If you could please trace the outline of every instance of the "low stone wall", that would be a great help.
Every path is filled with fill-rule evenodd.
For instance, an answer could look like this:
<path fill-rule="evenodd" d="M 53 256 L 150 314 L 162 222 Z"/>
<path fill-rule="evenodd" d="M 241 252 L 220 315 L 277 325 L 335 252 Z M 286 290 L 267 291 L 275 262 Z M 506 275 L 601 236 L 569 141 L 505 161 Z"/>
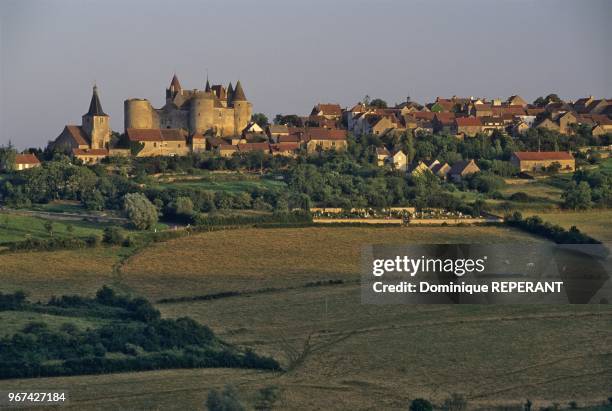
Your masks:
<path fill-rule="evenodd" d="M 437 219 L 411 219 L 409 225 L 440 225 L 445 224 L 449 225 L 470 224 L 495 223 L 503 222 L 501 218 L 489 217 L 487 218 Z M 349 218 L 329 219 L 318 219 L 316 218 L 312 221 L 317 224 L 338 224 L 343 223 L 374 224 L 403 225 L 403 220 L 399 219 L 353 219 Z"/>

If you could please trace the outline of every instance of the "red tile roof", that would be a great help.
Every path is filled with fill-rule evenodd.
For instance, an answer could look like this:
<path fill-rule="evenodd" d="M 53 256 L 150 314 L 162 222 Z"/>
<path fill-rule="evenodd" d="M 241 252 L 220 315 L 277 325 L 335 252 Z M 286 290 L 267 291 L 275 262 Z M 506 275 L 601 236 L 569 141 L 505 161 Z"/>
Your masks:
<path fill-rule="evenodd" d="M 318 104 L 313 111 L 313 115 L 314 114 L 321 112 L 323 116 L 324 115 L 328 115 L 339 116 L 342 114 L 342 110 L 339 104 Z"/>
<path fill-rule="evenodd" d="M 71 125 L 66 125 L 65 128 L 67 131 L 78 145 L 89 145 L 88 138 L 81 126 Z"/>
<path fill-rule="evenodd" d="M 458 127 L 479 126 L 483 125 L 482 124 L 481 119 L 480 117 L 460 117 L 455 119 L 456 123 Z"/>
<path fill-rule="evenodd" d="M 290 142 L 287 142 L 283 143 L 271 144 L 270 147 L 273 152 L 281 152 L 294 151 L 299 149 L 300 148 L 300 144 L 298 143 Z"/>
<path fill-rule="evenodd" d="M 547 152 L 514 152 L 513 154 L 520 160 L 534 161 L 541 160 L 570 160 L 574 159 L 571 153 L 567 152 L 553 152 L 549 151 Z"/>
<path fill-rule="evenodd" d="M 15 164 L 40 164 L 40 162 L 37 157 L 33 154 L 27 153 L 29 154 L 16 154 L 15 159 Z"/>
<path fill-rule="evenodd" d="M 306 133 L 306 140 L 345 140 L 347 137 L 347 130 L 337 129 L 315 128 L 309 128 Z"/>

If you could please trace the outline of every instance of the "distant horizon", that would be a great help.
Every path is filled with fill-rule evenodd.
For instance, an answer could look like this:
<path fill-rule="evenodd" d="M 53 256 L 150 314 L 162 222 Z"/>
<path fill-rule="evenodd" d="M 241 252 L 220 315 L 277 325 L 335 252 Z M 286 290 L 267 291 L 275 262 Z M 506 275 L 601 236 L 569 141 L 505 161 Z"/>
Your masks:
<path fill-rule="evenodd" d="M 0 145 L 11 141 L 17 148 L 44 147 L 68 124 L 78 124 L 90 101 L 93 83 L 97 84 L 103 109 L 110 115 L 113 130 L 123 132 L 123 101 L 130 98 L 147 98 L 156 109 L 165 104 L 164 93 L 175 72 L 184 89 L 203 89 L 207 73 L 212 85 L 241 81 L 247 98 L 253 103 L 253 112 L 265 113 L 271 122 L 278 113 L 307 115 L 317 103 L 335 103 L 348 108 L 367 96 L 384 99 L 390 106 L 406 101 L 406 96 L 423 105 L 439 97 L 474 97 L 506 99 L 515 93 L 529 102 L 552 93 L 567 101 L 584 97 L 611 98 L 612 80 L 610 76 L 612 3 L 602 0 L 575 2 L 563 0 L 504 0 L 493 3 L 484 0 L 413 2 L 387 0 L 373 5 L 364 1 L 339 1 L 331 4 L 318 0 L 288 5 L 277 0 L 253 3 L 243 0 L 220 2 L 179 1 L 174 3 L 133 1 L 76 2 L 71 0 L 10 0 L 0 3 Z"/>

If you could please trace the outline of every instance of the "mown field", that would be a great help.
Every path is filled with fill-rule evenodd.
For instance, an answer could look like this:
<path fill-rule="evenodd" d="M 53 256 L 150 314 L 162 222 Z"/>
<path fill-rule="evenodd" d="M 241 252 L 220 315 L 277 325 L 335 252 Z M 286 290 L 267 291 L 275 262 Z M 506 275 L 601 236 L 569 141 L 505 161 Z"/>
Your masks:
<path fill-rule="evenodd" d="M 208 173 L 203 175 L 185 176 L 160 176 L 156 184 L 163 187 L 183 187 L 196 188 L 213 191 L 223 191 L 234 192 L 251 191 L 255 189 L 281 189 L 286 188 L 286 184 L 282 181 L 274 180 L 251 175 L 244 175 L 236 173 Z"/>
<path fill-rule="evenodd" d="M 21 215 L 4 213 L 0 213 L 0 243 L 19 241 L 23 240 L 28 237 L 34 238 L 47 239 L 52 236 L 65 237 L 75 236 L 78 237 L 84 237 L 94 234 L 102 235 L 104 229 L 106 225 L 98 223 L 88 222 L 84 221 L 52 220 L 52 230 L 50 233 L 45 226 L 47 219 L 29 215 Z"/>
<path fill-rule="evenodd" d="M 510 242 L 542 241 L 518 231 L 493 227 L 450 227 L 408 228 L 327 227 L 294 229 L 245 229 L 207 233 L 156 244 L 127 259 L 113 275 L 112 271 L 130 250 L 107 248 L 90 250 L 0 255 L 0 263 L 4 268 L 2 290 L 29 289 L 36 298 L 68 293 L 91 294 L 103 283 L 152 299 L 196 296 L 225 291 L 261 290 L 217 300 L 156 304 L 165 317 L 189 316 L 211 327 L 223 340 L 273 355 L 292 371 L 282 374 L 227 369 L 177 370 L 77 377 L 3 381 L 5 389 L 71 387 L 71 409 L 201 409 L 209 389 L 235 384 L 245 404 L 255 405 L 259 388 L 270 386 L 280 389 L 277 409 L 406 409 L 411 398 L 426 397 L 439 404 L 454 392 L 463 393 L 475 409 L 496 409 L 500 405 L 517 405 L 529 397 L 536 406 L 577 401 L 579 405 L 598 403 L 609 396 L 609 382 L 612 378 L 612 309 L 602 306 L 377 306 L 361 304 L 358 276 L 360 246 L 371 243 Z M 13 330 L 32 318 L 1 317 Z M 305 287 L 309 282 L 342 278 L 343 284 Z"/>
<path fill-rule="evenodd" d="M 572 226 L 575 226 L 582 231 L 595 238 L 605 242 L 612 242 L 612 210 L 606 209 L 601 210 L 597 209 L 575 212 L 570 211 L 554 212 L 526 212 L 525 215 L 538 215 L 544 220 L 561 226 L 568 229 Z"/>

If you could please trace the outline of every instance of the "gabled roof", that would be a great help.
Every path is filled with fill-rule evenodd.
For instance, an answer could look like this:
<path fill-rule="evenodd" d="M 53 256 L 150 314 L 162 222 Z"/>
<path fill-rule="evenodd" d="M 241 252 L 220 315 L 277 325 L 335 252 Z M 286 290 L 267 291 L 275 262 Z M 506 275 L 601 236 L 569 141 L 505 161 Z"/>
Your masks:
<path fill-rule="evenodd" d="M 547 151 L 543 152 L 515 152 L 513 153 L 518 159 L 523 161 L 554 160 L 573 160 L 574 158 L 570 152 L 562 152 Z"/>
<path fill-rule="evenodd" d="M 274 134 L 288 134 L 289 132 L 289 128 L 285 125 L 280 125 L 272 124 L 268 126 L 268 129 L 269 133 Z"/>
<path fill-rule="evenodd" d="M 490 104 L 474 104 L 474 107 L 476 111 L 491 111 L 492 109 L 492 105 Z"/>
<path fill-rule="evenodd" d="M 280 135 L 278 138 L 278 142 L 281 143 L 290 143 L 296 142 L 296 143 L 300 141 L 300 137 L 298 135 L 294 134 L 289 134 L 291 135 Z"/>
<path fill-rule="evenodd" d="M 93 116 L 103 116 L 108 117 L 108 115 L 103 112 L 101 104 L 98 96 L 97 87 L 95 84 L 93 87 L 93 92 L 88 112 L 87 111 L 86 115 Z"/>
<path fill-rule="evenodd" d="M 342 110 L 339 104 L 324 104 L 318 103 L 313 110 L 314 114 L 318 113 L 322 113 L 322 115 L 339 116 L 342 114 Z"/>
<path fill-rule="evenodd" d="M 315 128 L 309 128 L 306 132 L 306 140 L 345 140 L 347 137 L 347 131 L 342 129 L 337 129 Z"/>
<path fill-rule="evenodd" d="M 271 151 L 276 152 L 282 152 L 295 151 L 299 149 L 300 148 L 300 144 L 295 142 L 282 142 L 284 143 L 271 144 L 270 147 Z"/>
<path fill-rule="evenodd" d="M 16 154 L 15 157 L 15 164 L 40 164 L 40 162 L 34 154 L 28 153 L 25 154 Z"/>
<path fill-rule="evenodd" d="M 89 145 L 89 139 L 84 131 L 81 126 L 73 125 L 67 125 L 66 124 L 65 129 L 68 133 L 78 145 Z"/>
<path fill-rule="evenodd" d="M 474 161 L 475 160 L 463 160 L 457 162 L 453 164 L 448 173 L 450 175 L 460 175 L 468 166 L 473 165 L 477 168 L 478 168 Z"/>
<path fill-rule="evenodd" d="M 376 150 L 376 154 L 380 156 L 382 155 L 389 156 L 390 154 L 386 147 L 377 147 Z"/>

